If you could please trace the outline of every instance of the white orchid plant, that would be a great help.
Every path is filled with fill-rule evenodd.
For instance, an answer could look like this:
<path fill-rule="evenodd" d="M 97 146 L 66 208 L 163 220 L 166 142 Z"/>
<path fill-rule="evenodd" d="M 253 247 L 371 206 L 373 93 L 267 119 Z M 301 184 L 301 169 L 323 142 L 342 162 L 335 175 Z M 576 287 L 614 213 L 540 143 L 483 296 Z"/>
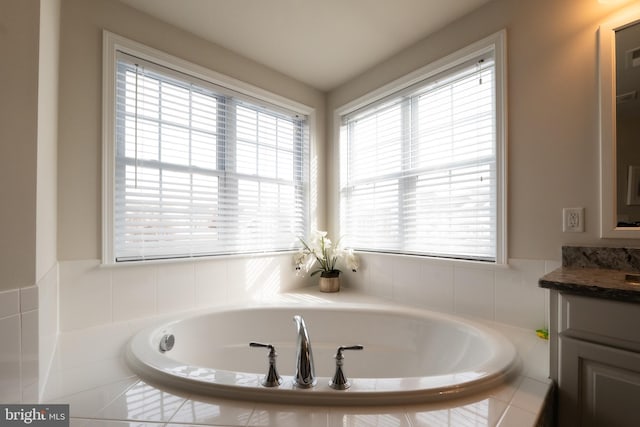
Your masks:
<path fill-rule="evenodd" d="M 326 231 L 314 231 L 307 243 L 302 237 L 300 240 L 303 246 L 294 256 L 294 261 L 297 271 L 305 268 L 306 272 L 313 268 L 316 263 L 318 264 L 316 269 L 311 272 L 311 276 L 320 273 L 324 276 L 337 276 L 342 271 L 337 268 L 339 260 L 344 257 L 344 263 L 346 267 L 356 273 L 359 266 L 357 258 L 352 249 L 343 248 L 340 243 L 341 239 L 334 245 L 328 237 Z"/>

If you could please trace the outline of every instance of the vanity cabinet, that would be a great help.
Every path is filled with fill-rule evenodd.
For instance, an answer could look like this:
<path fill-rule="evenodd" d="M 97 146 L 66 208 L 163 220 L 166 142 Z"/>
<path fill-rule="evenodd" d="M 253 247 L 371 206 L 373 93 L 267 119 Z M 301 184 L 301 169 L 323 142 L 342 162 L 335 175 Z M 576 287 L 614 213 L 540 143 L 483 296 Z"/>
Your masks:
<path fill-rule="evenodd" d="M 581 295 L 550 289 L 550 322 L 551 375 L 557 384 L 557 425 L 562 427 L 575 426 L 600 426 L 607 427 L 640 425 L 640 304 L 636 302 L 627 302 Z"/>

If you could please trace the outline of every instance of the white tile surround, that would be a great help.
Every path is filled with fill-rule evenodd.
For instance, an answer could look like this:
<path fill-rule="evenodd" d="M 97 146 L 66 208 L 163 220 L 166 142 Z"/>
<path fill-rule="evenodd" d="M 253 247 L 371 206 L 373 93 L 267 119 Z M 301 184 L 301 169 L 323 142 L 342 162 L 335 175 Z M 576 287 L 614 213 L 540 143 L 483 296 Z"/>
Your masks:
<path fill-rule="evenodd" d="M 135 319 L 207 307 L 216 304 L 258 299 L 304 286 L 306 279 L 296 274 L 290 254 L 277 256 L 259 256 L 251 258 L 236 257 L 190 262 L 164 263 L 153 263 L 146 265 L 135 265 L 101 266 L 99 260 L 60 261 L 60 332 L 68 331 Z"/>
<path fill-rule="evenodd" d="M 56 264 L 40 280 L 37 285 L 0 292 L 0 360 L 0 402 L 38 402 L 44 383 L 41 372 L 47 372 L 53 358 L 58 333 L 57 322 L 57 293 L 58 273 Z"/>
<path fill-rule="evenodd" d="M 0 293 L 0 339 L 3 344 L 0 350 L 0 358 L 3 362 L 0 369 L 0 377 L 2 380 L 2 386 L 0 389 L 0 400 L 4 402 L 16 401 L 20 402 L 22 398 L 21 394 L 22 386 L 20 373 L 21 359 L 22 359 L 20 351 L 21 345 L 21 323 L 20 300 L 20 290 L 16 289 Z"/>
<path fill-rule="evenodd" d="M 60 261 L 60 328 L 61 332 L 205 307 L 223 302 L 234 302 L 259 299 L 305 286 L 310 280 L 295 273 L 290 255 L 244 258 L 229 258 L 210 261 L 105 267 L 101 267 L 98 260 Z M 360 254 L 361 268 L 357 273 L 347 272 L 343 275 L 343 285 L 366 294 L 439 311 L 473 316 L 533 330 L 548 325 L 548 291 L 537 286 L 538 278 L 559 267 L 561 263 L 556 261 L 510 259 L 508 267 L 496 267 L 473 263 L 460 263 L 394 255 Z"/>
<path fill-rule="evenodd" d="M 249 258 L 237 258 L 179 263 L 163 263 L 141 266 L 100 267 L 98 260 L 64 261 L 59 262 L 59 329 L 58 348 L 48 381 L 40 375 L 40 387 L 47 385 L 43 402 L 58 398 L 84 403 L 74 405 L 77 417 L 71 425 L 129 425 L 121 416 L 99 411 L 126 395 L 125 390 L 140 396 L 159 392 L 145 388 L 121 361 L 121 348 L 135 330 L 164 316 L 220 304 L 245 300 L 259 300 L 306 286 L 310 279 L 296 275 L 289 255 Z M 434 407 L 409 408 L 387 408 L 381 411 L 296 408 L 214 401 L 202 402 L 190 396 L 182 396 L 177 411 L 166 406 L 161 423 L 198 423 L 203 421 L 187 420 L 185 413 L 200 414 L 212 425 L 428 425 L 441 417 L 468 417 L 488 405 L 490 414 L 484 425 L 533 425 L 525 420 L 535 420 L 548 385 L 546 363 L 548 358 L 546 346 L 536 342 L 532 330 L 547 325 L 548 312 L 546 291 L 537 287 L 537 279 L 560 265 L 557 261 L 511 259 L 508 267 L 490 267 L 474 264 L 429 261 L 420 258 L 361 253 L 361 270 L 343 275 L 343 286 L 361 293 L 422 307 L 490 321 L 513 332 L 522 354 L 536 354 L 542 365 L 532 369 L 533 375 L 520 377 L 506 388 L 508 392 L 436 411 Z M 17 329 L 13 290 L 0 295 L 0 334 L 16 341 L 11 331 Z M 40 339 L 40 367 L 40 373 L 49 371 L 46 354 L 52 354 L 55 344 L 56 321 L 39 322 Z M 57 319 L 57 314 L 49 311 L 58 304 L 47 304 L 47 319 Z M 40 287 L 40 298 L 49 292 L 53 298 L 52 286 Z M 0 401 L 16 401 L 4 395 Z"/>

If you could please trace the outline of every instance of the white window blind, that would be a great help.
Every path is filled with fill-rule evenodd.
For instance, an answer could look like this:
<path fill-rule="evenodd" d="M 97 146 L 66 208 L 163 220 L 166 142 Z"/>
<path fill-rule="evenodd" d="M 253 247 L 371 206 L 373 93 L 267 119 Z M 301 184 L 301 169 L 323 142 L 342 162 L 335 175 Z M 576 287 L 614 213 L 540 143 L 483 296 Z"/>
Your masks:
<path fill-rule="evenodd" d="M 340 211 L 341 233 L 348 237 L 350 246 L 362 250 L 424 255 L 449 258 L 489 261 L 496 261 L 497 224 L 497 169 L 495 64 L 492 51 L 476 57 L 471 60 L 343 116 L 341 130 L 341 200 Z"/>
<path fill-rule="evenodd" d="M 114 259 L 120 261 L 190 257 L 224 254 L 286 250 L 297 246 L 297 236 L 305 234 L 307 221 L 308 166 L 308 125 L 306 116 L 297 114 L 156 64 L 145 61 L 123 52 L 117 52 L 116 63 L 114 234 Z"/>

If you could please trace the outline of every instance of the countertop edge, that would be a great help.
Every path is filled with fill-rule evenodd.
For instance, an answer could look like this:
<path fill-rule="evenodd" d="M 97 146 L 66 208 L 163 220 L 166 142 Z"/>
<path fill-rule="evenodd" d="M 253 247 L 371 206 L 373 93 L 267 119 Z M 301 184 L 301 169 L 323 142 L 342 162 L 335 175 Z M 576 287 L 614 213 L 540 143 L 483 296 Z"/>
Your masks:
<path fill-rule="evenodd" d="M 572 268 L 562 267 L 551 272 L 539 279 L 539 286 L 543 288 L 585 296 L 615 300 L 625 302 L 640 303 L 640 285 L 633 285 L 626 282 L 625 277 L 626 273 L 623 271 L 592 268 Z"/>

